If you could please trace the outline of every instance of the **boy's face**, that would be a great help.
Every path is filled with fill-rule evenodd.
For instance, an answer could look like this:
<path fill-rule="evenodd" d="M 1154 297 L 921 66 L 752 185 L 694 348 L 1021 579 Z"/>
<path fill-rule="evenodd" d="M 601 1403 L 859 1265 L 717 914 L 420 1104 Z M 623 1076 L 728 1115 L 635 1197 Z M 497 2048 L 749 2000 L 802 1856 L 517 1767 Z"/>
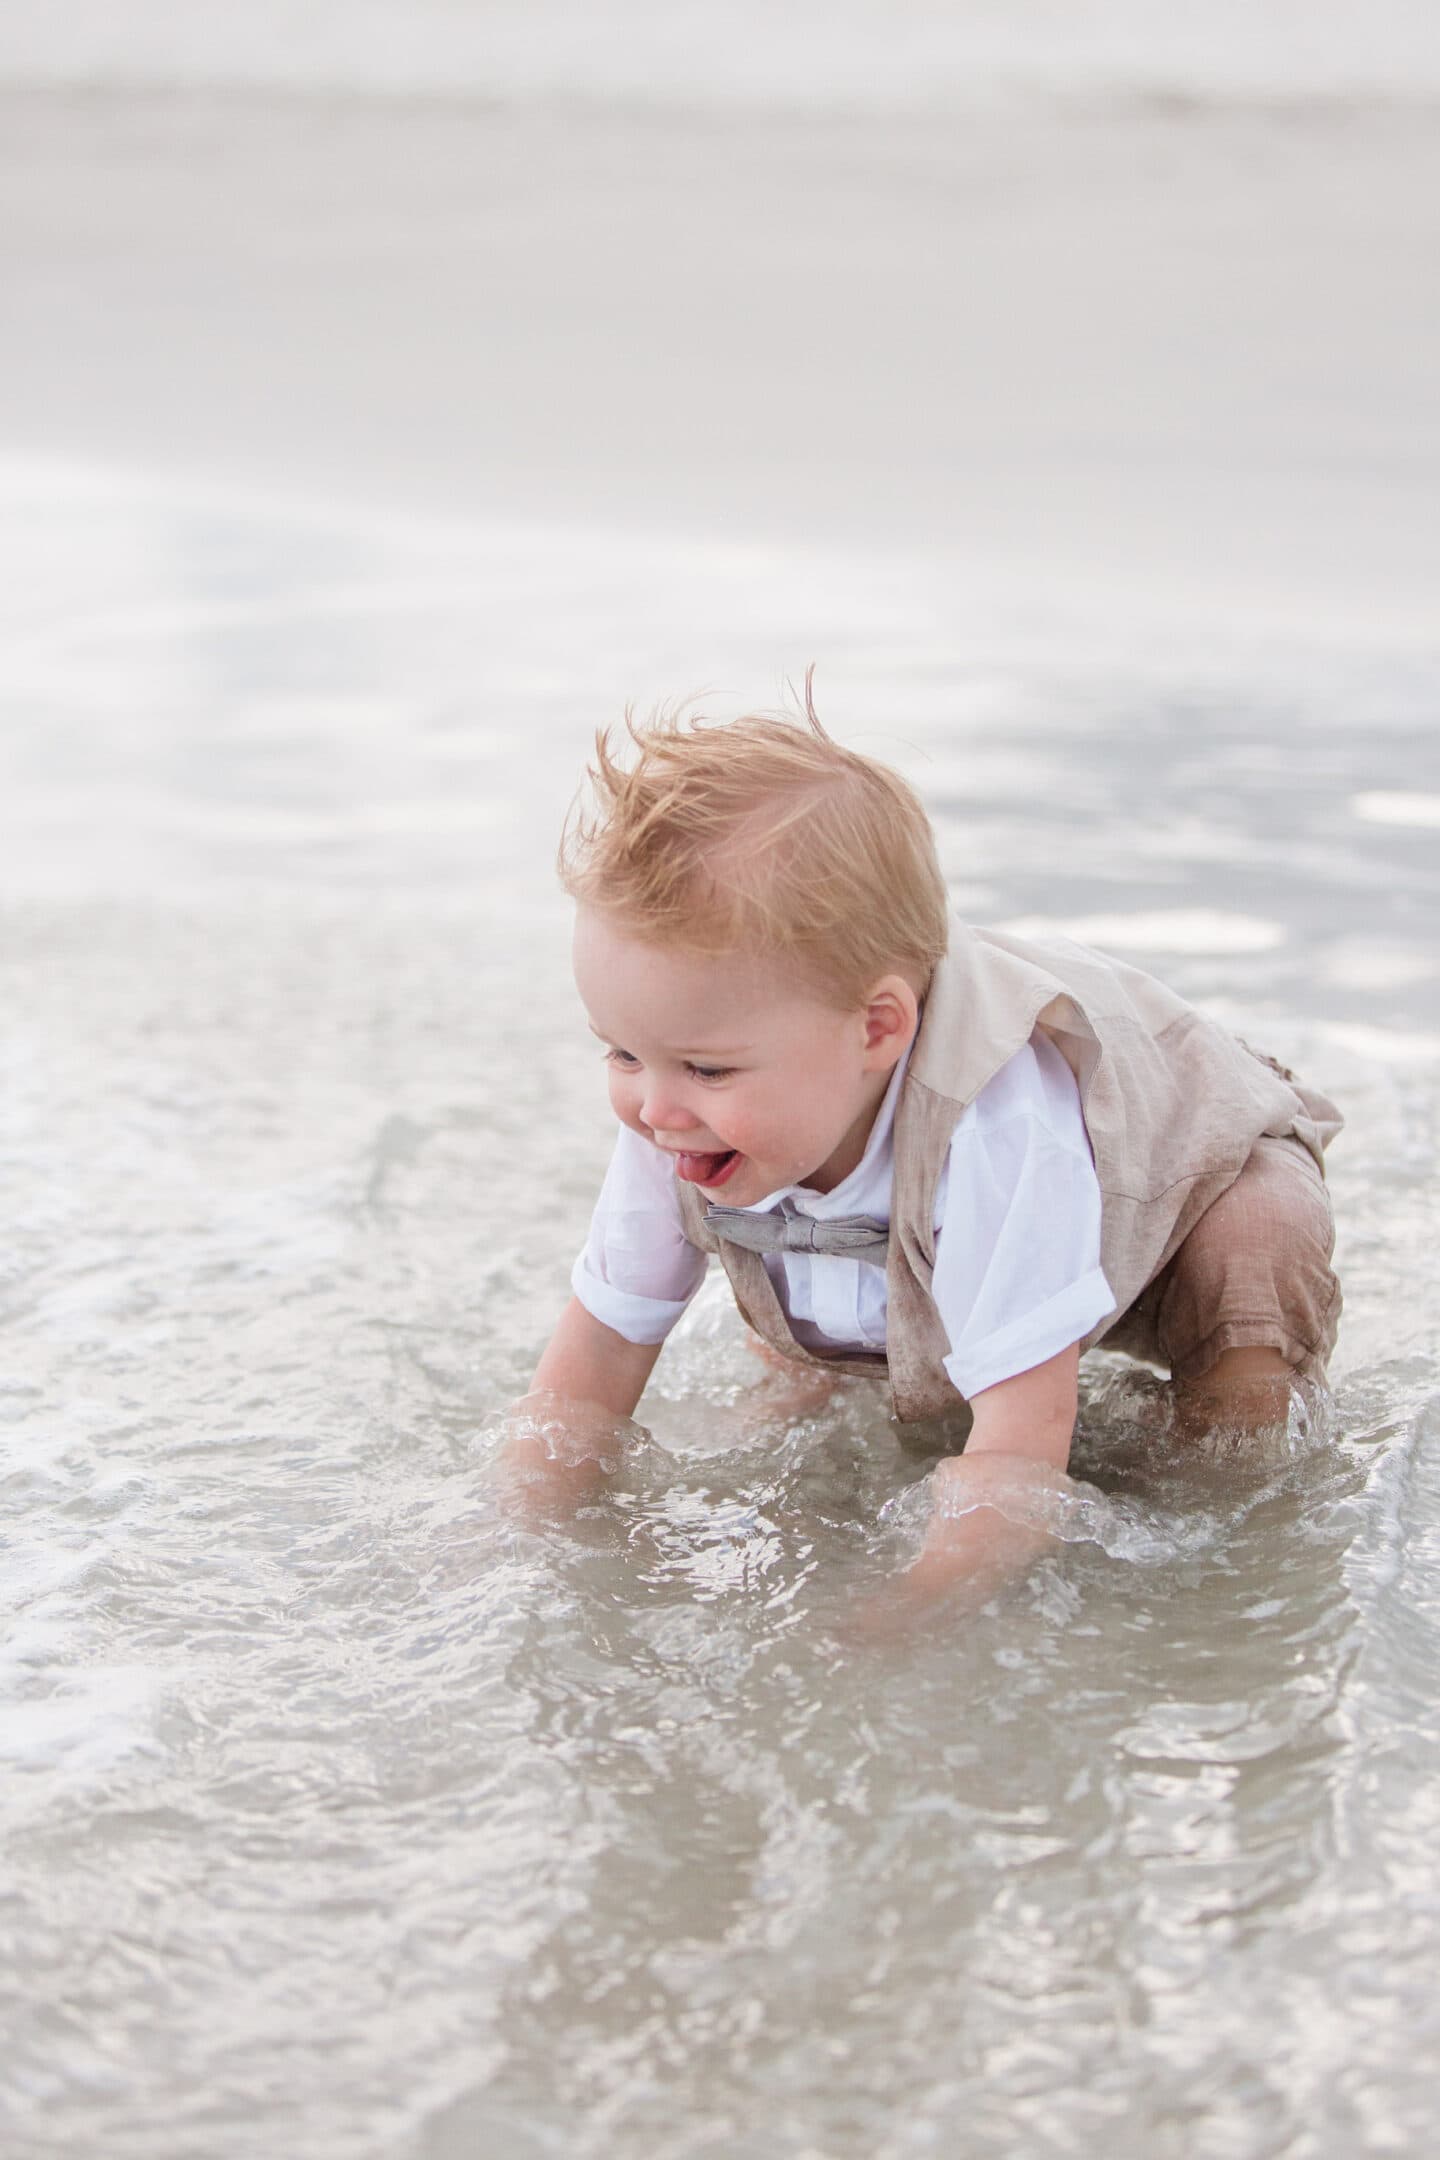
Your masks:
<path fill-rule="evenodd" d="M 673 1157 L 677 1174 L 729 1205 L 749 1205 L 792 1183 L 830 1191 L 858 1164 L 892 1070 L 915 1031 L 915 998 L 901 977 L 888 977 L 855 1013 L 838 1013 L 774 964 L 733 954 L 705 955 L 640 941 L 595 908 L 580 909 L 574 945 L 575 978 L 594 1031 L 605 1046 L 612 1106 L 620 1121 Z"/>

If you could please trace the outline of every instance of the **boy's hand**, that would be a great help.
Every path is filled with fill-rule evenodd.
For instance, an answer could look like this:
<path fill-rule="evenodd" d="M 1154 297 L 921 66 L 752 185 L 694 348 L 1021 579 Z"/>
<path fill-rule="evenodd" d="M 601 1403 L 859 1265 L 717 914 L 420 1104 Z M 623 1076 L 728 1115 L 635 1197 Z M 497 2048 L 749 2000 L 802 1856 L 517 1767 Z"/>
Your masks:
<path fill-rule="evenodd" d="M 967 1454 L 944 1461 L 932 1475 L 932 1510 L 921 1551 L 913 1563 L 860 1605 L 851 1631 L 858 1640 L 874 1643 L 906 1640 L 945 1614 L 973 1612 L 1017 1584 L 1054 1541 L 1046 1524 L 1053 1507 L 1075 1489 L 1067 1474 L 1030 1458 L 989 1451 L 974 1460 Z"/>
<path fill-rule="evenodd" d="M 1018 1580 L 1053 1541 L 1045 1526 L 1048 1503 L 1074 1489 L 1065 1471 L 1077 1410 L 1078 1344 L 1039 1366 L 976 1394 L 973 1400 L 974 1422 L 964 1453 L 941 1462 L 931 1476 L 931 1513 L 921 1552 L 911 1566 L 861 1609 L 859 1632 L 873 1641 L 906 1635 L 930 1616 L 942 1601 L 974 1610 Z"/>
<path fill-rule="evenodd" d="M 529 1393 L 510 1408 L 499 1460 L 502 1488 L 515 1511 L 532 1518 L 559 1510 L 572 1513 L 599 1493 L 605 1476 L 617 1466 L 631 1417 L 659 1353 L 659 1345 L 635 1345 L 595 1319 L 573 1296 L 562 1314 L 536 1370 Z"/>
<path fill-rule="evenodd" d="M 576 1402 L 551 1391 L 533 1391 L 513 1404 L 505 1415 L 504 1435 L 498 1458 L 501 1491 L 508 1508 L 527 1520 L 539 1520 L 555 1513 L 570 1514 L 599 1495 L 606 1477 L 618 1467 L 626 1440 L 638 1430 L 630 1422 L 596 1403 Z"/>

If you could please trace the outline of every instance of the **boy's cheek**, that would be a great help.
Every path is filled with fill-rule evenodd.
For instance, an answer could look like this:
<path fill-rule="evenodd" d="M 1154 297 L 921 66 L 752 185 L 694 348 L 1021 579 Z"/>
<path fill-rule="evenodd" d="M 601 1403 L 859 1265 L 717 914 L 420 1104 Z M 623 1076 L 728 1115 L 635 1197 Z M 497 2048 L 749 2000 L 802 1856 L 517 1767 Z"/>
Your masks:
<path fill-rule="evenodd" d="M 641 1118 L 638 1103 L 632 1098 L 627 1098 L 623 1092 L 612 1092 L 611 1105 L 617 1121 L 648 1143 L 655 1144 L 653 1131 Z"/>
<path fill-rule="evenodd" d="M 627 1098 L 624 1089 L 612 1082 L 608 1089 L 609 1100 L 612 1111 L 618 1121 L 634 1130 L 639 1130 L 639 1123 L 632 1104 Z"/>

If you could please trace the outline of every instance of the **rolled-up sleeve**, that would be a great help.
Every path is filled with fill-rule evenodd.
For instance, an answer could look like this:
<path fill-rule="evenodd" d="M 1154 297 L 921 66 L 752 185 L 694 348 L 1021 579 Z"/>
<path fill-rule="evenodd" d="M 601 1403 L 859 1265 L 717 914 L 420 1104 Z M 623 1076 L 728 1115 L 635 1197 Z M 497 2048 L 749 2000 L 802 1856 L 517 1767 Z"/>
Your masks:
<path fill-rule="evenodd" d="M 673 1166 L 659 1150 L 623 1126 L 596 1204 L 587 1241 L 572 1270 L 572 1289 L 591 1316 L 632 1342 L 651 1345 L 665 1340 L 704 1280 L 708 1256 L 687 1240 L 681 1222 Z"/>
<path fill-rule="evenodd" d="M 1114 1309 L 1114 1298 L 1100 1264 L 1101 1194 L 1073 1085 L 1053 1049 L 1035 1060 L 1029 1088 L 1033 1101 L 994 1123 L 966 1118 L 954 1134 L 946 1173 L 944 1209 L 932 1290 L 951 1345 L 944 1367 L 967 1398 L 1048 1360 L 1084 1337 Z"/>

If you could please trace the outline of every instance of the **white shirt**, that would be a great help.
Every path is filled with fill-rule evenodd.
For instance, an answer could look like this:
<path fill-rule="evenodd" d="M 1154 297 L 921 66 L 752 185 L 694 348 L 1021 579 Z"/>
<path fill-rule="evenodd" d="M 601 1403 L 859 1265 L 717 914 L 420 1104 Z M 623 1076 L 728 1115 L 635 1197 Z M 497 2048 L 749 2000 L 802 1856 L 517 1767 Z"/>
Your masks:
<path fill-rule="evenodd" d="M 945 1369 L 966 1398 L 1059 1354 L 1114 1310 L 1114 1300 L 1100 1266 L 1100 1195 L 1074 1075 L 1054 1045 L 1038 1032 L 992 1079 L 958 1119 L 937 1191 L 933 1295 L 950 1344 Z M 576 1295 L 594 1317 L 635 1343 L 659 1343 L 676 1323 L 704 1279 L 708 1258 L 684 1237 L 671 1158 L 623 1126 L 571 1281 Z M 840 1255 L 768 1254 L 763 1259 L 798 1342 L 821 1352 L 885 1349 L 887 1292 L 885 1267 Z M 751 1209 L 828 1218 L 862 1213 L 890 1220 L 893 1177 L 893 1120 L 909 1054 L 893 1075 L 859 1165 L 832 1193 L 792 1185 L 768 1196 Z"/>

